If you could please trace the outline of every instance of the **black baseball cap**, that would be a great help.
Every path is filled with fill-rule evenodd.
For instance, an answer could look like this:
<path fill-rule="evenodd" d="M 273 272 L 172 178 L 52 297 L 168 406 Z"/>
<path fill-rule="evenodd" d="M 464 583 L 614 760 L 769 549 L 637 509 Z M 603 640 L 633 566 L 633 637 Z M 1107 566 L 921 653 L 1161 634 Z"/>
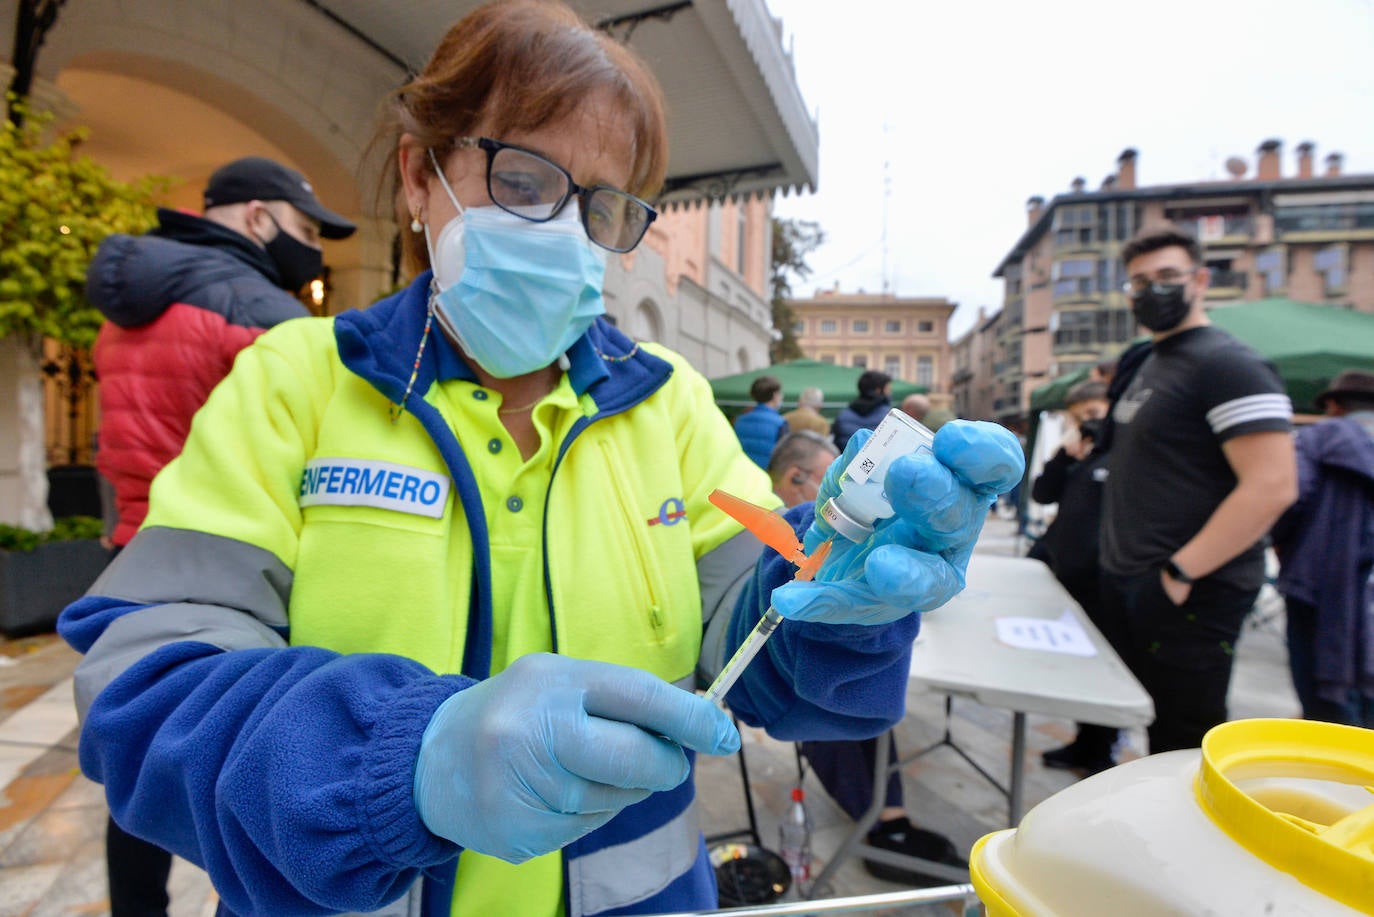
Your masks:
<path fill-rule="evenodd" d="M 324 207 L 315 195 L 311 184 L 301 173 L 264 157 L 245 157 L 226 164 L 213 173 L 204 192 L 204 208 L 256 200 L 265 201 L 279 200 L 287 202 L 321 224 L 321 237 L 329 239 L 344 239 L 356 230 L 356 225 Z"/>

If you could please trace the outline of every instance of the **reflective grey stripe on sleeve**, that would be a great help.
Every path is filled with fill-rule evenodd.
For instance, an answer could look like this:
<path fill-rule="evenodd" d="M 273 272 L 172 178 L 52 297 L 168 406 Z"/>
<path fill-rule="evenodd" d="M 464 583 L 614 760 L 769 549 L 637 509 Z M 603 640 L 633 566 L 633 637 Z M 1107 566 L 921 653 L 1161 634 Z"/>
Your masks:
<path fill-rule="evenodd" d="M 89 589 L 87 594 L 127 600 L 144 604 L 179 602 L 224 606 L 246 612 L 271 627 L 285 627 L 293 574 L 273 553 L 245 542 L 199 531 L 161 527 L 143 528 Z"/>
<path fill-rule="evenodd" d="M 110 624 L 83 658 L 75 673 L 74 690 L 78 714 L 83 720 L 92 702 L 108 684 L 141 659 L 167 644 L 190 641 L 204 643 L 226 650 L 285 647 L 286 643 L 274 630 L 249 615 L 230 608 L 192 604 L 162 604 L 125 614 Z"/>
<path fill-rule="evenodd" d="M 414 883 L 403 897 L 381 909 L 363 914 L 356 913 L 342 914 L 338 917 L 422 917 L 422 900 L 423 880 Z"/>
<path fill-rule="evenodd" d="M 103 688 L 143 657 L 172 642 L 199 641 L 226 650 L 286 646 L 276 628 L 285 628 L 293 573 L 269 551 L 236 540 L 196 531 L 156 527 L 142 530 L 88 590 L 88 594 L 152 606 L 125 614 L 110 624 L 85 655 L 75 674 L 75 696 L 78 713 L 83 719 L 90 705 Z"/>
<path fill-rule="evenodd" d="M 703 634 L 701 651 L 698 659 L 697 674 L 702 684 L 709 684 L 724 665 L 724 646 L 726 633 L 740 593 L 754 571 L 755 565 L 763 549 L 762 543 L 751 533 L 745 531 L 733 537 L 702 557 L 697 566 L 703 609 Z"/>
<path fill-rule="evenodd" d="M 570 913 L 575 917 L 625 907 L 655 895 L 692 868 L 697 860 L 700 833 L 696 802 L 694 801 L 674 819 L 638 839 L 572 859 L 567 864 Z"/>

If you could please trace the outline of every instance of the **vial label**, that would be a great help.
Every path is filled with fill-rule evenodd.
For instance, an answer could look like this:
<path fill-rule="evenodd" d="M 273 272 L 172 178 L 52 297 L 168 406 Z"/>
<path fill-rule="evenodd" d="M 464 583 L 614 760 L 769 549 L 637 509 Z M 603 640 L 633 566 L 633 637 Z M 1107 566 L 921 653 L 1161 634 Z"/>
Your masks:
<path fill-rule="evenodd" d="M 915 452 L 933 442 L 933 434 L 916 420 L 897 409 L 893 409 L 882 421 L 846 470 L 847 474 L 858 484 L 864 484 L 880 467 L 884 470 L 893 458 Z"/>

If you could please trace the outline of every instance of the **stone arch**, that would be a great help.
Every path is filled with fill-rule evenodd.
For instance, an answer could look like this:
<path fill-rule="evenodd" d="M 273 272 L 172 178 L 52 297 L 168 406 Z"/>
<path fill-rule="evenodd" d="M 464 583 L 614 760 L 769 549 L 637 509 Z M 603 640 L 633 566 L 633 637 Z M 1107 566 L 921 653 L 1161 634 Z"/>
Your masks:
<path fill-rule="evenodd" d="M 663 340 L 664 326 L 662 309 L 648 297 L 639 302 L 632 315 L 628 332 L 630 336 L 636 340 L 659 342 Z"/>

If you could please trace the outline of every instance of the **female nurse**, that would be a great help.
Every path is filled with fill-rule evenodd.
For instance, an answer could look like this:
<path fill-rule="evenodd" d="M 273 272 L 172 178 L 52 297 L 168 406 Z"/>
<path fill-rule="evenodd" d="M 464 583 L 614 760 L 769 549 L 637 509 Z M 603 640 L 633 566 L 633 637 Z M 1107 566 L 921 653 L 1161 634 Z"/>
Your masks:
<path fill-rule="evenodd" d="M 726 714 L 691 692 L 759 617 L 790 570 L 706 500 L 714 487 L 773 506 L 768 477 L 742 454 L 704 379 L 667 348 L 629 340 L 600 318 L 606 259 L 635 248 L 651 224 L 667 157 L 661 92 L 639 58 L 556 3 L 519 0 L 481 6 L 447 32 L 424 70 L 396 93 L 384 139 L 393 154 L 406 256 L 418 275 L 407 289 L 361 312 L 284 323 L 246 351 L 200 413 L 182 454 L 155 481 L 145 526 L 87 596 L 65 611 L 59 630 L 85 656 L 77 678 L 82 770 L 103 785 L 118 824 L 206 868 L 228 914 L 620 914 L 711 908 L 716 896 L 693 801 L 693 752 L 731 753 L 740 741 Z M 932 459 L 898 462 L 887 482 L 898 511 L 875 544 L 836 552 L 825 583 L 785 587 L 775 597 L 793 618 L 730 696 L 737 712 L 787 738 L 874 735 L 900 717 L 909 649 L 920 615 L 952 596 L 991 495 L 1019 474 L 999 433 L 965 424 Z M 821 538 L 807 508 L 791 519 L 798 532 Z"/>

